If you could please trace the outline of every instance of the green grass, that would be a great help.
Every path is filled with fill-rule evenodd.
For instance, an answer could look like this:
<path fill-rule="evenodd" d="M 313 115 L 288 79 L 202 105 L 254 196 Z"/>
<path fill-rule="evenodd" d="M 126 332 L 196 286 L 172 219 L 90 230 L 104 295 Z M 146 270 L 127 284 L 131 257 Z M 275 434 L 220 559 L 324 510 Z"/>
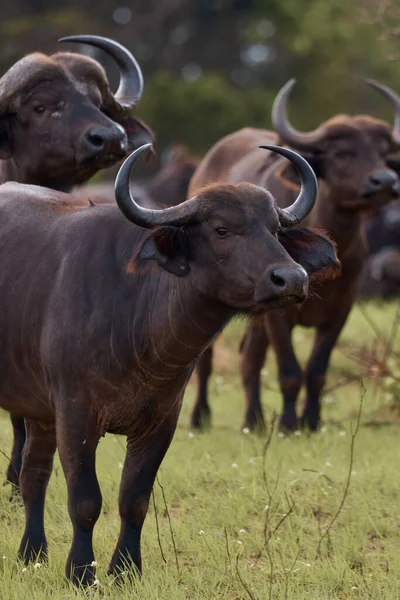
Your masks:
<path fill-rule="evenodd" d="M 391 394 L 381 391 L 369 377 L 364 380 L 366 388 L 360 431 L 356 437 L 350 487 L 341 511 L 317 558 L 316 553 L 321 536 L 341 505 L 348 476 L 351 436 L 360 401 L 360 386 L 355 381 L 326 395 L 323 411 L 324 426 L 318 434 L 286 437 L 272 436 L 264 464 L 262 456 L 265 439 L 240 433 L 243 411 L 242 391 L 239 380 L 237 347 L 244 323 L 233 323 L 216 345 L 216 371 L 211 384 L 214 428 L 210 433 L 190 435 L 187 427 L 195 390 L 194 382 L 190 382 L 176 435 L 159 472 L 159 479 L 165 491 L 177 552 L 176 558 L 160 487 L 156 484 L 155 493 L 161 543 L 166 560 L 164 564 L 157 537 L 155 512 L 152 504 L 144 526 L 142 549 L 144 577 L 142 581 L 115 586 L 105 572 L 118 535 L 117 495 L 125 444 L 125 439 L 110 435 L 101 442 L 98 452 L 97 469 L 103 495 L 103 512 L 95 528 L 94 543 L 100 583 L 94 597 L 153 600 L 268 599 L 312 600 L 363 598 L 394 600 L 400 598 L 400 502 L 399 498 L 400 422 L 391 407 Z M 71 539 L 71 528 L 66 505 L 66 488 L 61 468 L 57 460 L 47 496 L 46 521 L 50 556 L 48 565 L 23 567 L 15 558 L 23 528 L 23 509 L 9 504 L 9 487 L 0 488 L 0 600 L 88 598 L 83 591 L 76 593 L 64 579 L 64 566 Z M 357 346 L 370 345 L 376 336 L 360 309 L 356 307 L 341 339 L 341 348 L 334 353 L 328 384 L 332 388 L 348 371 L 362 375 L 361 366 L 347 357 Z M 281 407 L 272 352 L 263 376 L 265 410 L 268 419 Z M 389 335 L 396 310 L 395 304 L 366 307 L 382 335 Z M 312 337 L 310 331 L 300 329 L 295 333 L 298 356 L 303 362 L 308 355 Z M 0 414 L 0 448 L 8 454 L 11 440 L 11 427 L 6 413 Z M 266 549 L 259 555 L 264 543 L 264 526 L 267 515 L 268 519 L 267 535 L 272 537 Z M 7 459 L 0 455 L 0 475 L 6 471 Z M 293 511 L 279 524 L 288 511 L 288 502 L 294 501 Z M 262 476 L 265 467 L 267 487 Z"/>

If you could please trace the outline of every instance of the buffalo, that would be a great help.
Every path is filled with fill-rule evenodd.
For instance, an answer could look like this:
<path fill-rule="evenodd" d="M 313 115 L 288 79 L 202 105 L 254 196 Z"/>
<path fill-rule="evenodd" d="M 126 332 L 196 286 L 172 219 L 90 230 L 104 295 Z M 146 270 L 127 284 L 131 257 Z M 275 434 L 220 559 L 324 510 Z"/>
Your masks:
<path fill-rule="evenodd" d="M 23 183 L 35 184 L 67 192 L 74 186 L 85 182 L 101 169 L 108 167 L 124 158 L 128 152 L 153 139 L 148 126 L 131 116 L 143 92 L 143 78 L 139 65 L 128 50 L 116 42 L 102 37 L 85 35 L 62 38 L 61 42 L 78 42 L 92 45 L 103 50 L 113 58 L 119 68 L 121 76 L 120 85 L 115 95 L 111 92 L 105 71 L 97 61 L 85 56 L 63 52 L 48 56 L 38 53 L 29 54 L 12 66 L 0 80 L 0 184 L 11 180 Z M 13 492 L 17 489 L 25 436 L 24 420 L 12 417 L 14 443 L 6 479 L 13 485 Z"/>
<path fill-rule="evenodd" d="M 361 299 L 376 298 L 388 299 L 399 294 L 400 290 L 400 201 L 380 208 L 364 223 L 369 255 L 364 267 L 359 283 L 358 294 Z"/>
<path fill-rule="evenodd" d="M 356 294 L 357 284 L 367 252 L 362 225 L 362 215 L 370 209 L 383 205 L 399 195 L 399 180 L 396 172 L 388 167 L 387 162 L 391 154 L 400 148 L 400 99 L 392 90 L 373 80 L 368 80 L 369 84 L 383 95 L 395 109 L 396 119 L 394 127 L 383 121 L 364 115 L 351 116 L 338 115 L 318 127 L 315 131 L 304 133 L 297 131 L 290 125 L 286 113 L 287 99 L 296 80 L 291 80 L 281 89 L 273 104 L 272 119 L 277 134 L 266 130 L 246 128 L 223 138 L 209 151 L 200 164 L 188 188 L 191 194 L 210 182 L 233 183 L 245 180 L 269 189 L 277 197 L 280 207 L 288 206 L 297 192 L 298 178 L 294 170 L 273 153 L 267 157 L 254 148 L 260 145 L 283 143 L 300 152 L 313 166 L 319 181 L 319 191 L 316 205 L 307 221 L 309 226 L 325 230 L 335 242 L 342 267 L 341 277 L 318 286 L 302 306 L 251 319 L 241 344 L 241 374 L 246 396 L 246 413 L 243 426 L 252 430 L 265 430 L 265 424 L 260 398 L 260 374 L 269 344 L 273 345 L 277 355 L 280 383 L 284 404 L 280 423 L 283 430 L 297 429 L 296 399 L 304 381 L 308 394 L 301 423 L 316 431 L 320 420 L 320 398 L 331 353 L 349 314 Z M 207 392 L 207 383 L 212 367 L 212 346 L 203 353 L 198 365 L 198 393 L 191 420 L 193 428 L 210 424 L 210 411 Z M 304 376 L 296 357 L 291 340 L 292 330 L 297 324 L 316 329 L 315 344 Z"/>
<path fill-rule="evenodd" d="M 315 201 L 317 190 L 314 172 L 303 158 L 287 148 L 268 147 L 293 161 L 300 173 L 301 190 L 293 205 L 285 209 L 278 208 L 270 192 L 251 184 L 211 185 L 180 205 L 157 210 L 140 207 L 132 197 L 129 188 L 130 171 L 149 145 L 137 149 L 124 163 L 116 179 L 116 205 L 94 205 L 86 199 L 34 186 L 9 183 L 0 186 L 0 338 L 0 406 L 25 419 L 27 436 L 20 479 L 21 491 L 25 506 L 26 524 L 18 555 L 25 561 L 46 555 L 47 549 L 43 518 L 45 495 L 57 445 L 67 483 L 69 512 L 73 527 L 73 538 L 65 572 L 74 582 L 88 585 L 94 582 L 95 573 L 92 534 L 103 503 L 95 469 L 95 455 L 99 438 L 109 432 L 128 436 L 119 499 L 121 522 L 120 536 L 108 570 L 116 575 L 128 565 L 141 572 L 140 537 L 156 472 L 173 437 L 186 385 L 198 358 L 233 316 L 240 314 L 262 315 L 268 310 L 302 303 L 307 295 L 308 273 L 323 274 L 338 263 L 333 245 L 323 234 L 295 226 L 308 215 Z"/>

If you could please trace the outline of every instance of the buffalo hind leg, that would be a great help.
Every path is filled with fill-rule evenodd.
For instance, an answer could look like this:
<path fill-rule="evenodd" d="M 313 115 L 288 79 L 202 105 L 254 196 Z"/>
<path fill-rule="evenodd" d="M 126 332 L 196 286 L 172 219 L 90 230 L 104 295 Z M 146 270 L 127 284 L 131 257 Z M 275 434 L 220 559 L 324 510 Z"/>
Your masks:
<path fill-rule="evenodd" d="M 30 560 L 45 559 L 47 555 L 47 544 L 44 527 L 44 511 L 46 490 L 52 470 L 54 454 L 56 449 L 56 436 L 54 427 L 47 428 L 43 427 L 37 422 L 30 419 L 25 420 L 26 435 L 20 479 L 21 492 L 25 507 L 25 530 L 22 538 L 18 555 L 27 564 Z"/>
<path fill-rule="evenodd" d="M 266 427 L 260 398 L 261 390 L 261 385 L 260 381 L 261 371 L 265 361 L 266 353 L 269 343 L 264 318 L 252 318 L 249 321 L 243 338 L 240 345 L 241 358 L 240 365 L 241 376 L 245 392 L 246 404 L 246 410 L 243 428 L 247 428 L 251 431 L 264 432 Z"/>
<path fill-rule="evenodd" d="M 206 348 L 198 360 L 195 369 L 197 375 L 198 385 L 198 391 L 196 400 L 191 417 L 191 427 L 195 429 L 205 429 L 211 427 L 211 410 L 208 403 L 208 384 L 209 378 L 212 372 L 212 365 L 213 349 L 212 346 Z"/>
<path fill-rule="evenodd" d="M 163 424 L 153 432 L 145 436 L 128 437 L 127 453 L 122 474 L 119 498 L 119 508 L 121 520 L 120 535 L 107 572 L 116 576 L 127 570 L 132 574 L 141 575 L 142 567 L 140 544 L 142 527 L 147 513 L 150 495 L 158 469 L 172 440 L 178 419 L 181 403 L 178 403 Z"/>
<path fill-rule="evenodd" d="M 320 421 L 321 404 L 320 399 L 325 382 L 325 378 L 331 354 L 337 340 L 344 325 L 350 311 L 350 307 L 338 314 L 334 322 L 327 328 L 318 329 L 313 348 L 306 370 L 306 383 L 307 393 L 306 402 L 302 418 L 302 424 L 307 427 L 312 431 L 317 431 Z"/>
<path fill-rule="evenodd" d="M 10 462 L 6 474 L 6 482 L 10 483 L 12 487 L 11 496 L 12 501 L 19 493 L 20 482 L 19 482 L 22 463 L 22 455 L 26 437 L 25 425 L 23 417 L 16 417 L 12 415 L 10 416 L 13 429 L 13 445 Z"/>
<path fill-rule="evenodd" d="M 276 353 L 278 365 L 279 380 L 281 391 L 283 398 L 283 411 L 280 421 L 280 428 L 284 431 L 294 431 L 298 428 L 298 424 L 296 410 L 296 402 L 302 383 L 303 377 L 302 370 L 295 355 L 291 338 L 292 332 L 292 328 L 285 318 L 280 312 L 275 315 L 273 311 L 266 317 L 267 331 L 270 339 Z"/>
<path fill-rule="evenodd" d="M 73 536 L 72 543 L 66 566 L 66 575 L 73 583 L 85 586 L 94 584 L 95 576 L 94 557 L 92 540 L 94 527 L 100 514 L 102 502 L 101 494 L 95 470 L 95 455 L 99 437 L 94 418 L 91 412 L 89 402 L 77 397 L 73 403 L 70 399 L 63 398 L 57 409 L 57 445 L 63 470 L 66 478 L 68 494 L 68 509 L 73 528 Z"/>

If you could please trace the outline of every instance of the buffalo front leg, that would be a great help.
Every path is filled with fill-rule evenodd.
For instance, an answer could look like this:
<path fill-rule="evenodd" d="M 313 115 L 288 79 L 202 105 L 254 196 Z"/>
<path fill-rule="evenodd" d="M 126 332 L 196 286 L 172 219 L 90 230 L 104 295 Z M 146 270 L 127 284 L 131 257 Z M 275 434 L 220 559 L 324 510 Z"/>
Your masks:
<path fill-rule="evenodd" d="M 8 482 L 12 485 L 11 500 L 19 493 L 19 488 L 20 484 L 19 481 L 22 464 L 22 455 L 26 437 L 25 425 L 23 417 L 16 417 L 12 415 L 10 416 L 13 429 L 13 446 L 11 456 L 11 460 L 6 473 L 6 482 Z"/>
<path fill-rule="evenodd" d="M 25 530 L 22 538 L 18 555 L 26 564 L 31 560 L 44 559 L 47 555 L 47 544 L 44 527 L 44 517 L 45 495 L 52 469 L 54 455 L 56 447 L 56 436 L 54 427 L 44 427 L 39 423 L 30 419 L 25 419 L 26 440 L 24 448 L 20 481 L 21 492 L 25 507 Z"/>
<path fill-rule="evenodd" d="M 261 371 L 265 361 L 266 353 L 269 343 L 264 318 L 252 318 L 249 322 L 245 333 L 240 345 L 241 358 L 240 365 L 241 376 L 245 392 L 246 404 L 246 412 L 243 427 L 246 427 L 252 431 L 265 432 L 265 422 L 262 408 L 260 395 L 261 391 L 261 385 L 260 381 Z"/>
<path fill-rule="evenodd" d="M 122 474 L 119 498 L 119 508 L 121 520 L 120 535 L 107 572 L 116 575 L 127 570 L 132 570 L 140 575 L 142 570 L 142 565 L 140 543 L 143 524 L 147 513 L 150 495 L 158 469 L 172 440 L 178 419 L 179 411 L 174 410 L 162 426 L 149 434 L 128 438 L 127 453 Z"/>
<path fill-rule="evenodd" d="M 348 309 L 343 311 L 337 315 L 335 321 L 331 323 L 328 327 L 318 329 L 312 352 L 306 368 L 306 383 L 307 393 L 306 402 L 302 418 L 303 425 L 307 426 L 312 431 L 317 431 L 320 420 L 321 404 L 320 400 L 325 381 L 326 372 L 329 364 L 331 353 L 343 327 L 350 311 L 350 306 Z"/>
<path fill-rule="evenodd" d="M 296 402 L 302 383 L 303 374 L 294 352 L 291 338 L 292 332 L 292 327 L 281 312 L 275 314 L 272 310 L 269 315 L 265 317 L 269 337 L 276 353 L 278 365 L 279 380 L 281 391 L 283 398 L 283 412 L 280 421 L 281 430 L 292 431 L 296 430 L 298 426 L 296 410 Z"/>
<path fill-rule="evenodd" d="M 208 403 L 208 381 L 212 371 L 212 365 L 213 349 L 211 345 L 210 347 L 206 348 L 198 360 L 195 368 L 198 384 L 197 398 L 191 416 L 191 426 L 195 429 L 204 429 L 211 426 L 211 410 Z"/>
<path fill-rule="evenodd" d="M 87 585 L 93 584 L 95 577 L 94 557 L 92 541 L 94 526 L 100 514 L 102 502 L 101 494 L 95 470 L 95 454 L 99 438 L 93 415 L 90 409 L 90 404 L 86 400 L 78 399 L 67 401 L 63 399 L 61 406 L 57 407 L 57 445 L 63 470 L 66 478 L 68 494 L 68 509 L 73 528 L 73 539 L 66 566 L 66 576 L 76 584 Z"/>

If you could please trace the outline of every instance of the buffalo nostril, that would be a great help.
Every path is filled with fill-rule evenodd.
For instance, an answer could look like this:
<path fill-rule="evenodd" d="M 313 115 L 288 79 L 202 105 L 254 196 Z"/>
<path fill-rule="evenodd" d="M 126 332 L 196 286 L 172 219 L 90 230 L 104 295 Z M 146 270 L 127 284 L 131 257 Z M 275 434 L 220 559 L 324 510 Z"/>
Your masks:
<path fill-rule="evenodd" d="M 273 271 L 270 276 L 272 282 L 277 286 L 283 288 L 285 287 L 286 283 L 285 279 L 280 275 L 278 271 Z"/>
<path fill-rule="evenodd" d="M 103 137 L 97 134 L 93 134 L 89 133 L 88 135 L 88 139 L 93 147 L 100 149 L 104 147 L 104 141 Z"/>

